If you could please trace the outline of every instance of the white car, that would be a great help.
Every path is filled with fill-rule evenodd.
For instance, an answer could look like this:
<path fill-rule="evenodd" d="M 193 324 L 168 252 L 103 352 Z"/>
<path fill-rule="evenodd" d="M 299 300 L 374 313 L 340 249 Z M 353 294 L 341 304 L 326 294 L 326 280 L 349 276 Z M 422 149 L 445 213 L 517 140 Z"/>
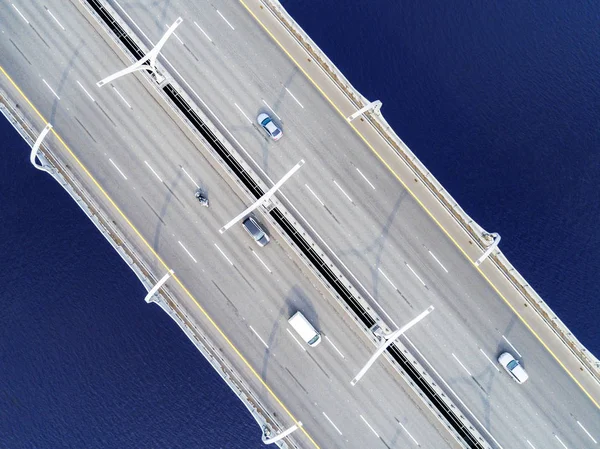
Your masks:
<path fill-rule="evenodd" d="M 258 124 L 262 126 L 270 136 L 275 141 L 279 140 L 282 136 L 282 132 L 280 128 L 275 124 L 269 115 L 265 113 L 258 114 L 257 120 Z"/>
<path fill-rule="evenodd" d="M 525 370 L 519 362 L 508 352 L 504 352 L 498 357 L 498 361 L 502 367 L 506 370 L 517 383 L 521 384 L 527 381 L 528 377 L 529 377 Z"/>

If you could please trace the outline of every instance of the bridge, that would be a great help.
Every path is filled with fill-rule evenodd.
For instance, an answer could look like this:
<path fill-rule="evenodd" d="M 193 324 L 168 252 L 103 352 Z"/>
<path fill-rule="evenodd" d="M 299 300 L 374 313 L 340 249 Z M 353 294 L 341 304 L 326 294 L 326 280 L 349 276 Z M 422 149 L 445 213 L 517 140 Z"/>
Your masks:
<path fill-rule="evenodd" d="M 582 348 L 500 252 L 497 235 L 488 233 L 470 219 L 385 122 L 377 103 L 361 96 L 275 0 L 206 3 L 175 0 L 165 8 L 131 1 L 73 0 L 47 6 L 22 2 L 4 2 L 5 22 L 0 80 L 2 110 L 32 146 L 45 128 L 34 163 L 60 182 L 152 293 L 148 297 L 173 318 L 249 409 L 259 424 L 256 438 L 300 448 L 471 447 L 594 448 L 600 436 L 598 362 Z M 254 215 L 266 226 L 274 241 L 262 249 L 255 245 L 238 225 L 221 234 L 221 227 L 268 192 L 300 159 L 305 163 Z M 286 322 L 299 309 L 323 335 L 323 343 L 313 349 L 304 344 Z M 505 350 L 519 357 L 531 377 L 526 384 L 514 384 L 495 360 Z M 270 114 L 284 131 L 282 140 L 273 143 L 254 119 L 261 111 Z M 210 209 L 199 208 L 193 195 L 201 187 L 211 199 Z M 97 84 L 141 60 L 143 69 Z M 433 311 L 401 335 L 397 331 L 431 306 Z M 143 61 L 169 29 L 155 61 Z M 366 372 L 360 371 L 379 347 L 382 354 Z"/>

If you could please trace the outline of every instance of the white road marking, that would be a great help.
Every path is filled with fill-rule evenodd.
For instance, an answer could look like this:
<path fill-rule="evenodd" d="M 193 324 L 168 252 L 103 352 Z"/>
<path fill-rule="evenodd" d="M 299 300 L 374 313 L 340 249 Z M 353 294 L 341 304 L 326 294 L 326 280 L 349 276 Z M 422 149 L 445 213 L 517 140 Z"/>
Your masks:
<path fill-rule="evenodd" d="M 516 349 L 508 339 L 503 335 L 502 334 L 503 339 L 507 342 L 519 357 L 521 358 L 522 356 Z"/>
<path fill-rule="evenodd" d="M 109 160 L 111 163 L 118 171 L 125 180 L 127 180 L 127 178 L 119 168 L 112 160 L 112 159 L 109 158 Z"/>
<path fill-rule="evenodd" d="M 360 417 L 370 429 L 379 439 L 379 435 L 377 433 L 373 428 L 366 420 L 362 415 L 359 415 Z"/>
<path fill-rule="evenodd" d="M 252 157 L 242 144 L 238 141 L 234 134 L 230 131 L 215 113 L 199 95 L 166 57 L 162 55 L 164 61 L 185 85 L 190 92 L 195 96 L 205 110 L 208 111 L 221 128 L 224 129 L 231 139 L 244 153 L 247 158 L 253 163 L 255 168 L 269 181 L 273 184 L 275 183 L 264 170 Z M 401 328 L 399 326 L 353 273 L 347 267 L 337 254 L 333 251 L 329 245 L 299 211 L 294 204 L 289 201 L 285 194 L 280 191 L 279 193 L 283 198 L 287 200 L 289 205 L 311 231 L 320 241 L 334 257 L 337 261 L 350 275 L 353 279 L 366 293 L 371 300 L 382 312 L 394 327 Z M 154 46 L 154 44 L 137 24 L 118 2 L 119 1 L 113 0 L 130 22 L 136 27 L 138 31 L 150 44 Z"/>
<path fill-rule="evenodd" d="M 183 41 L 179 38 L 175 32 L 172 33 L 182 45 L 184 45 Z M 170 27 L 170 25 L 169 24 L 165 24 L 165 28 L 168 30 Z"/>
<path fill-rule="evenodd" d="M 349 201 L 353 203 L 352 199 L 351 199 L 348 195 L 339 185 L 334 179 L 333 181 L 334 183 L 342 193 L 346 196 Z"/>
<path fill-rule="evenodd" d="M 385 278 L 395 290 L 399 290 L 397 288 L 387 276 L 379 267 L 378 270 Z"/>
<path fill-rule="evenodd" d="M 236 107 L 248 121 L 251 125 L 252 123 L 252 121 L 237 104 L 238 103 L 234 103 L 234 104 Z"/>
<path fill-rule="evenodd" d="M 453 352 L 452 355 L 455 359 L 467 373 L 471 378 L 472 376 L 471 374 L 467 369 L 462 363 L 456 356 Z"/>
<path fill-rule="evenodd" d="M 306 350 L 303 346 L 296 338 L 288 328 L 286 328 L 287 331 L 290 335 L 296 342 L 300 347 L 302 350 L 306 352 Z"/>
<path fill-rule="evenodd" d="M 179 244 L 184 250 L 192 260 L 196 263 L 197 263 L 197 261 L 187 249 L 181 242 L 182 241 L 178 241 Z"/>
<path fill-rule="evenodd" d="M 405 264 L 409 269 L 422 284 L 423 286 L 427 285 L 425 283 L 416 273 L 410 266 L 408 263 L 405 263 Z"/>
<path fill-rule="evenodd" d="M 479 420 L 454 391 L 437 371 L 433 366 L 423 355 L 419 350 L 405 334 L 402 337 L 411 345 L 413 349 L 419 356 L 429 367 L 429 368 L 441 381 L 445 386 L 447 390 L 451 392 L 456 399 L 461 404 L 464 409 L 468 411 L 471 416 L 477 423 L 487 434 L 495 443 L 499 449 L 504 449 L 498 442 L 491 434 L 482 424 Z"/>
<path fill-rule="evenodd" d="M 147 166 L 154 174 L 161 183 L 163 183 L 163 181 L 160 177 L 150 165 L 147 161 L 144 161 L 144 162 Z"/>
<path fill-rule="evenodd" d="M 597 444 L 597 442 L 587 430 L 579 421 L 576 421 L 577 423 L 581 428 L 588 436 L 594 443 L 595 444 Z"/>
<path fill-rule="evenodd" d="M 322 412 L 325 417 L 335 429 L 341 436 L 342 434 L 342 433 L 339 429 L 326 414 L 325 412 Z"/>
<path fill-rule="evenodd" d="M 499 368 L 497 366 L 485 353 L 480 347 L 479 349 L 480 351 L 494 368 L 499 372 L 500 372 Z"/>
<path fill-rule="evenodd" d="M 265 268 L 266 269 L 270 272 L 268 273 L 272 273 L 272 272 L 269 268 L 262 260 L 254 250 L 252 250 L 252 252 L 256 258 L 260 261 Z"/>
<path fill-rule="evenodd" d="M 536 449 L 534 445 L 528 440 L 526 438 L 527 443 L 532 447 L 530 448 Z"/>
<path fill-rule="evenodd" d="M 344 360 L 345 358 L 345 357 L 339 350 L 334 343 L 330 340 L 328 336 L 325 337 L 333 347 Z"/>
<path fill-rule="evenodd" d="M 262 100 L 263 102 L 271 111 L 280 121 L 281 119 L 277 114 L 264 99 Z"/>
<path fill-rule="evenodd" d="M 91 100 L 91 101 L 95 102 L 94 98 L 92 97 L 82 84 L 78 81 L 77 82 L 78 84 Z"/>
<path fill-rule="evenodd" d="M 402 428 L 409 436 L 418 447 L 419 445 L 419 444 L 415 438 L 411 435 L 405 427 L 405 426 L 401 425 L 403 424 L 399 422 L 398 423 Z"/>
<path fill-rule="evenodd" d="M 188 173 L 183 166 L 180 166 L 182 170 L 194 185 L 195 185 L 198 190 L 199 186 L 194 180 Z"/>
<path fill-rule="evenodd" d="M 565 449 L 569 449 L 568 448 L 562 441 L 558 436 L 559 435 L 554 434 L 555 437 L 559 442 Z"/>
<path fill-rule="evenodd" d="M 233 266 L 233 264 L 232 262 L 219 247 L 216 243 L 214 245 L 219 251 L 228 262 Z"/>
<path fill-rule="evenodd" d="M 50 15 L 63 30 L 63 31 L 67 31 L 65 29 L 55 16 L 52 13 L 47 7 L 46 9 Z"/>
<path fill-rule="evenodd" d="M 221 17 L 229 26 L 232 30 L 236 30 L 235 29 L 231 24 L 223 15 L 218 9 L 217 12 Z"/>
<path fill-rule="evenodd" d="M 211 43 L 213 43 L 213 41 L 203 29 L 194 21 L 194 23 L 200 30 Z"/>
<path fill-rule="evenodd" d="M 28 25 L 30 24 L 29 22 L 25 17 L 14 4 L 15 3 L 11 3 L 13 7 L 23 19 Z"/>
<path fill-rule="evenodd" d="M 364 179 L 372 188 L 374 190 L 376 190 L 374 186 L 366 177 L 356 166 L 356 169 L 358 172 Z"/>
<path fill-rule="evenodd" d="M 256 331 L 254 329 L 251 325 L 249 326 L 252 331 L 258 338 L 263 344 L 268 350 L 269 348 L 269 347 Z"/>
<path fill-rule="evenodd" d="M 113 90 L 117 93 L 124 103 L 131 109 L 132 109 L 131 105 L 130 105 L 117 89 L 113 86 L 112 85 Z"/>
<path fill-rule="evenodd" d="M 286 90 L 292 97 L 297 103 L 300 107 L 304 109 L 304 107 L 298 100 L 291 92 L 287 87 L 285 88 Z"/>
<path fill-rule="evenodd" d="M 436 261 L 442 268 L 447 274 L 448 272 L 448 271 L 444 266 L 431 251 L 428 251 L 429 253 Z"/>
<path fill-rule="evenodd" d="M 320 199 L 312 190 L 306 183 L 305 186 L 317 200 L 323 206 L 325 206 L 323 202 Z"/>
<path fill-rule="evenodd" d="M 43 81 L 44 83 L 57 99 L 60 100 L 60 98 L 50 86 L 45 80 L 44 78 Z"/>

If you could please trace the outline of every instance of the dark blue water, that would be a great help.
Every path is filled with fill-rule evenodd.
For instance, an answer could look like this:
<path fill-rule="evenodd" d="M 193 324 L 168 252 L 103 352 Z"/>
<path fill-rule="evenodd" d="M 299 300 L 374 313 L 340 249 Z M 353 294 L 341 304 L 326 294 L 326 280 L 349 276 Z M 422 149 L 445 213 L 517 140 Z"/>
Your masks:
<path fill-rule="evenodd" d="M 383 113 L 398 133 L 475 220 L 490 231 L 501 232 L 503 251 L 588 348 L 600 355 L 599 315 L 600 265 L 599 191 L 600 183 L 600 35 L 597 26 L 600 15 L 600 3 L 550 0 L 543 3 L 525 0 L 496 2 L 448 1 L 403 2 L 389 1 L 352 2 L 295 0 L 282 3 L 366 97 L 384 101 Z M 0 122 L 2 154 L 0 161 L 0 282 L 2 286 L 0 323 L 0 448 L 259 448 L 259 430 L 249 414 L 182 333 L 158 307 L 143 303 L 144 289 L 85 216 L 51 178 L 30 168 L 27 147 L 7 123 Z"/>

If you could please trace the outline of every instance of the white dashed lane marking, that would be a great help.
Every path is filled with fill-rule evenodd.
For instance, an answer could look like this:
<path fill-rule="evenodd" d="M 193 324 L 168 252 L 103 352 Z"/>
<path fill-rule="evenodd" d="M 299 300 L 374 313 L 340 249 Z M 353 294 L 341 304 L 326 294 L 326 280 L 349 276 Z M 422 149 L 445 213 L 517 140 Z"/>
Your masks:
<path fill-rule="evenodd" d="M 379 438 L 379 436 L 375 430 L 373 428 L 366 420 L 362 415 L 359 415 L 360 417 L 365 423 L 374 434 Z"/>
<path fill-rule="evenodd" d="M 82 84 L 78 81 L 76 81 L 77 83 L 81 88 L 87 95 L 89 97 L 91 101 L 95 102 L 94 98 L 92 97 Z"/>
<path fill-rule="evenodd" d="M 225 254 L 219 247 L 216 243 L 214 245 L 222 255 L 232 266 L 234 265 L 233 263 Z"/>
<path fill-rule="evenodd" d="M 64 27 L 53 14 L 46 6 L 45 8 L 50 15 L 54 20 L 62 29 L 64 31 L 66 31 Z"/>
<path fill-rule="evenodd" d="M 236 30 L 235 29 L 231 23 L 227 20 L 219 10 L 217 10 L 217 12 L 220 16 L 228 25 L 232 30 Z"/>
<path fill-rule="evenodd" d="M 252 326 L 249 326 L 252 331 L 258 338 L 263 344 L 268 350 L 269 348 L 269 347 L 256 331 L 254 329 Z"/>
<path fill-rule="evenodd" d="M 455 359 L 470 377 L 472 377 L 471 373 L 467 370 L 467 369 L 457 357 L 453 352 L 452 355 Z"/>
<path fill-rule="evenodd" d="M 299 101 L 291 92 L 288 88 L 285 88 L 285 89 L 288 93 L 297 103 L 300 107 L 304 109 L 304 107 Z"/>
<path fill-rule="evenodd" d="M 181 242 L 182 241 L 178 241 L 179 244 L 184 250 L 192 260 L 196 263 L 197 263 L 197 261 L 187 249 Z"/>
<path fill-rule="evenodd" d="M 317 200 L 322 206 L 325 206 L 323 202 L 320 199 L 314 192 L 306 183 L 305 186 Z"/>
<path fill-rule="evenodd" d="M 339 429 L 326 414 L 325 412 L 322 412 L 325 417 L 335 429 L 341 436 L 342 434 L 342 433 Z"/>
<path fill-rule="evenodd" d="M 356 169 L 358 172 L 363 178 L 371 187 L 374 190 L 376 190 L 374 186 L 366 177 L 356 166 Z"/>
<path fill-rule="evenodd" d="M 59 101 L 60 99 L 60 98 L 56 93 L 45 80 L 46 79 L 42 79 L 43 82 L 52 93 Z"/>
<path fill-rule="evenodd" d="M 127 180 L 127 178 L 117 165 L 115 163 L 112 159 L 109 158 L 109 162 L 113 165 L 125 180 Z"/>
<path fill-rule="evenodd" d="M 28 20 L 25 17 L 15 5 L 13 2 L 12 5 L 13 7 L 17 12 L 28 25 L 30 24 Z"/>
<path fill-rule="evenodd" d="M 334 179 L 333 181 L 334 183 L 338 188 L 346 197 L 349 201 L 353 203 L 352 199 L 350 197 L 342 188 Z"/>
<path fill-rule="evenodd" d="M 200 30 L 211 43 L 213 43 L 213 41 L 203 29 L 194 21 L 194 23 Z"/>

